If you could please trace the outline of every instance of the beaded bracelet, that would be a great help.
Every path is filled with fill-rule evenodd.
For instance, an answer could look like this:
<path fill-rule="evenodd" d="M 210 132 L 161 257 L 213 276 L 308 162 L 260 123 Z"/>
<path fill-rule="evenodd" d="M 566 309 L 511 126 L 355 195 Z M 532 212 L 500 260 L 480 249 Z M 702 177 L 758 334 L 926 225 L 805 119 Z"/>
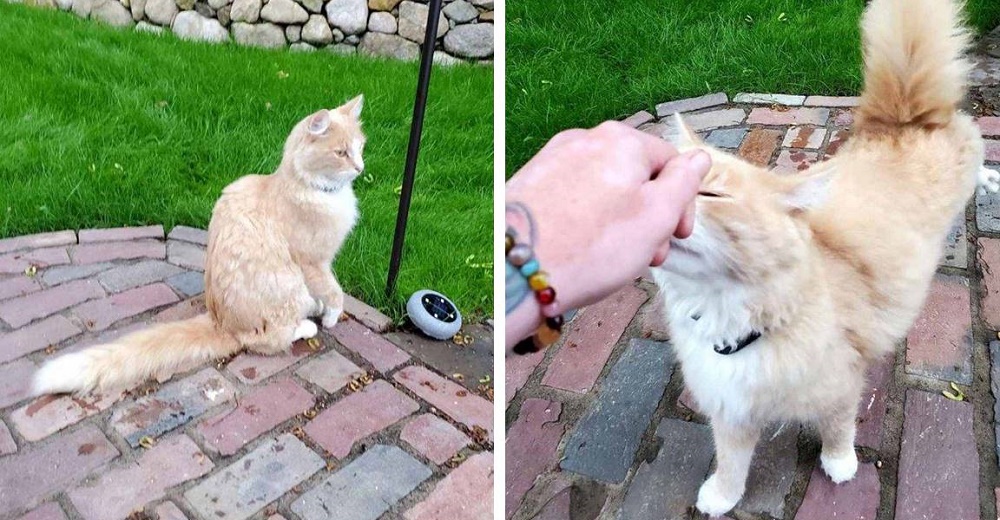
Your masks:
<path fill-rule="evenodd" d="M 553 344 L 559 339 L 565 319 L 560 310 L 560 306 L 556 299 L 555 289 L 549 284 L 548 275 L 540 269 L 540 265 L 529 245 L 516 242 L 516 232 L 512 229 L 508 228 L 505 238 L 505 253 L 507 262 L 518 270 L 521 275 L 525 277 L 540 306 L 544 320 L 531 338 L 519 342 L 513 349 L 516 354 L 524 354 L 536 352 Z"/>

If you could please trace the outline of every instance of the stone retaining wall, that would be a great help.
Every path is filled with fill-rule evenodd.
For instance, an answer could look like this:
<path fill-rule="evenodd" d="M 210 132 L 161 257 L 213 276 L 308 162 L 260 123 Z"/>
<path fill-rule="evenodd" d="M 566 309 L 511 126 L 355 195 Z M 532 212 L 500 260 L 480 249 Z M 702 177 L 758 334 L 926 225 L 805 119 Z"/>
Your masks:
<path fill-rule="evenodd" d="M 7 0 L 71 11 L 81 17 L 96 19 L 115 26 L 153 32 L 169 29 L 181 38 L 212 42 L 234 41 L 238 44 L 271 48 L 290 46 L 292 50 L 309 51 L 323 49 L 338 53 L 361 53 L 407 60 L 417 59 L 425 35 L 428 7 L 425 2 L 402 0 Z M 494 0 L 446 0 L 439 22 L 435 58 L 438 63 L 449 64 L 461 60 L 491 60 L 493 55 Z"/>

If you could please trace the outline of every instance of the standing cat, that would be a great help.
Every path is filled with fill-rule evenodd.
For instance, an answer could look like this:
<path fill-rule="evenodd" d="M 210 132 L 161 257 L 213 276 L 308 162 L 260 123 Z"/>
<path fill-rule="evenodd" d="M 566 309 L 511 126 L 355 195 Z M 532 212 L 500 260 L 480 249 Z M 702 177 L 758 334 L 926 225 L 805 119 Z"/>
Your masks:
<path fill-rule="evenodd" d="M 340 107 L 315 113 L 296 124 L 286 141 L 281 163 L 274 174 L 244 176 L 226 187 L 215 206 L 210 223 L 205 274 L 205 296 L 208 313 L 191 319 L 154 326 L 106 344 L 63 356 L 46 363 L 34 377 L 35 394 L 122 389 L 158 375 L 167 375 L 182 367 L 229 355 L 244 348 L 269 355 L 285 351 L 293 341 L 314 336 L 319 329 L 308 317 L 321 317 L 324 328 L 333 328 L 343 310 L 344 294 L 330 268 L 334 257 L 358 219 L 358 208 L 351 182 L 364 170 L 362 155 L 365 139 L 359 120 L 364 98 L 360 95 Z"/>
<path fill-rule="evenodd" d="M 865 84 L 851 138 L 836 156 L 799 174 L 777 174 L 706 146 L 677 117 L 680 149 L 704 148 L 713 156 L 713 166 L 699 193 L 695 231 L 688 240 L 674 240 L 666 264 L 652 271 L 661 291 L 684 380 L 700 410 L 711 419 L 718 466 L 698 492 L 696 508 L 713 516 L 725 514 L 741 500 L 754 450 L 764 426 L 784 420 L 815 423 L 822 439 L 821 466 L 836 484 L 854 478 L 858 464 L 854 446 L 856 417 L 867 368 L 891 353 L 918 316 L 939 260 L 946 236 L 980 183 L 996 192 L 998 174 L 983 168 L 983 141 L 972 118 L 956 111 L 965 93 L 969 64 L 963 55 L 971 39 L 961 20 L 959 4 L 950 0 L 872 0 L 863 18 Z"/>

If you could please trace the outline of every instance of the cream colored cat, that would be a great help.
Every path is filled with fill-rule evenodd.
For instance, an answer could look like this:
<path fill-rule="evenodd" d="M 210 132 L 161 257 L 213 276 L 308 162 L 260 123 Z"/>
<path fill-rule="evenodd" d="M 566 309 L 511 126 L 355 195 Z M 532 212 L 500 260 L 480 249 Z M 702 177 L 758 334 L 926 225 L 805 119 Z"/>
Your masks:
<path fill-rule="evenodd" d="M 816 424 L 822 439 L 821 466 L 837 484 L 854 478 L 858 463 L 854 448 L 856 414 L 868 367 L 890 353 L 907 332 L 920 311 L 949 230 L 973 194 L 978 180 L 994 192 L 998 188 L 996 172 L 983 169 L 983 141 L 972 119 L 956 110 L 965 93 L 969 64 L 963 56 L 971 38 L 961 22 L 960 5 L 949 0 L 872 0 L 863 18 L 865 85 L 851 138 L 836 156 L 799 174 L 781 174 L 754 166 L 703 144 L 680 121 L 679 148 L 706 148 L 715 162 L 698 196 L 696 226 L 690 239 L 674 240 L 667 262 L 655 271 L 684 379 L 700 410 L 710 418 L 715 441 L 717 468 L 699 490 L 696 508 L 713 516 L 725 514 L 741 500 L 755 446 L 763 428 L 771 422 L 800 421 Z"/>
<path fill-rule="evenodd" d="M 229 355 L 243 348 L 269 355 L 287 350 L 293 341 L 314 336 L 319 329 L 308 317 L 321 317 L 324 328 L 333 328 L 343 310 L 344 294 L 331 270 L 331 263 L 358 218 L 357 202 L 350 183 L 364 170 L 362 155 L 365 140 L 360 121 L 363 99 L 361 95 L 338 108 L 316 112 L 297 124 L 287 138 L 281 163 L 274 174 L 244 176 L 225 188 L 214 209 L 210 223 L 205 275 L 205 296 L 208 313 L 188 320 L 154 326 L 106 344 L 63 356 L 46 363 L 34 377 L 35 394 L 123 389 L 155 376 L 169 374 L 179 368 Z"/>

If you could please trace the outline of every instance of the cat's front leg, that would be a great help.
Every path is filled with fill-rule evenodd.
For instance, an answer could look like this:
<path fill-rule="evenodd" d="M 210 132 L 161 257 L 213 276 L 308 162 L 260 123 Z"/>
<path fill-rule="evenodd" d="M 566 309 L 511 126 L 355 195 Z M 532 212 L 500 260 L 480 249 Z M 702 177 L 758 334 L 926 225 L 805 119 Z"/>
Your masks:
<path fill-rule="evenodd" d="M 698 510 L 712 517 L 721 516 L 734 508 L 743 496 L 746 480 L 756 444 L 760 436 L 761 428 L 754 424 L 731 424 L 720 418 L 713 417 L 711 423 L 716 449 L 717 466 L 715 472 L 704 482 L 699 491 L 696 504 Z"/>
<path fill-rule="evenodd" d="M 322 315 L 321 319 L 323 327 L 329 329 L 334 327 L 338 322 L 343 311 L 344 301 L 344 292 L 329 267 L 310 266 L 303 268 L 308 289 L 311 295 L 322 303 Z"/>

